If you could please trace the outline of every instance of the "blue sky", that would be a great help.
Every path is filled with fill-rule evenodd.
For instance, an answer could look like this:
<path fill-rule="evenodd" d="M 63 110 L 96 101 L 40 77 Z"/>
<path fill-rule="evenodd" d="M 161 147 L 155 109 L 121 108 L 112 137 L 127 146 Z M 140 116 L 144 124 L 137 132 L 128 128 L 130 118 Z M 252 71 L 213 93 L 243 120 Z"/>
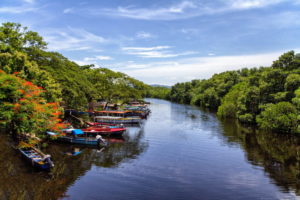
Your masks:
<path fill-rule="evenodd" d="M 0 0 L 0 22 L 12 21 L 20 23 L 41 34 L 48 43 L 48 50 L 57 51 L 79 64 L 93 64 L 97 66 L 106 67 L 116 71 L 120 71 L 147 83 L 171 85 L 175 83 L 197 79 L 208 78 L 215 73 L 244 67 L 267 66 L 281 54 L 289 50 L 300 51 L 300 0 L 169 0 L 163 1 L 153 0 L 149 1 L 139 0 L 51 0 Z"/>

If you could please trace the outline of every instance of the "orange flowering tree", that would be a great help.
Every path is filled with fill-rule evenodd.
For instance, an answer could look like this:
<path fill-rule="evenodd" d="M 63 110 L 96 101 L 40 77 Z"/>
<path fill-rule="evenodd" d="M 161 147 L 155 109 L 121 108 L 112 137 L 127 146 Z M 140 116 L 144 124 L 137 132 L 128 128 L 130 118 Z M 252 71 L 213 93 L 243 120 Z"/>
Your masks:
<path fill-rule="evenodd" d="M 46 130 L 59 131 L 67 125 L 61 123 L 60 117 L 62 114 L 60 106 L 57 102 L 53 102 L 49 103 L 43 98 L 45 91 L 43 88 L 39 87 L 28 81 L 21 79 L 18 75 L 18 71 L 12 74 L 8 74 L 1 70 L 0 71 L 0 125 L 11 129 L 14 133 L 21 134 L 29 133 L 32 134 L 39 134 L 45 132 Z"/>

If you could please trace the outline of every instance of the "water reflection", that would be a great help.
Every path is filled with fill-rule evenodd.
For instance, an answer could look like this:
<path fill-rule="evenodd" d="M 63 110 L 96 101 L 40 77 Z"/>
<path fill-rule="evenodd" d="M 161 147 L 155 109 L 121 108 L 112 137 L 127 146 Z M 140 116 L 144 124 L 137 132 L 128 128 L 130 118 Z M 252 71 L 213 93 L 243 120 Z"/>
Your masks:
<path fill-rule="evenodd" d="M 226 120 L 221 122 L 224 129 L 222 137 L 224 141 L 229 144 L 239 144 L 242 149 L 244 149 L 247 159 L 252 165 L 263 167 L 264 170 L 276 185 L 280 187 L 282 191 L 287 192 L 293 191 L 298 195 L 300 195 L 300 140 L 298 137 L 268 133 L 254 129 L 255 128 L 244 127 L 235 121 L 233 120 Z"/>
<path fill-rule="evenodd" d="M 260 132 L 253 128 L 244 127 L 232 120 L 218 120 L 213 113 L 203 111 L 195 107 L 170 103 L 166 101 L 151 100 L 152 115 L 142 128 L 130 127 L 130 131 L 121 138 L 115 138 L 109 139 L 111 145 L 104 149 L 98 149 L 54 143 L 50 145 L 44 151 L 51 154 L 55 163 L 55 167 L 51 174 L 35 171 L 22 160 L 20 155 L 10 147 L 11 141 L 5 135 L 0 135 L 0 199 L 57 199 L 61 198 L 72 199 L 84 199 L 88 197 L 94 199 L 232 199 L 293 199 L 295 194 L 300 195 L 300 143 L 299 138 L 269 133 Z"/>
<path fill-rule="evenodd" d="M 115 138 L 109 139 L 111 144 L 108 148 L 102 149 L 87 148 L 82 146 L 73 146 L 62 144 L 52 144 L 47 148 L 43 150 L 52 155 L 55 165 L 54 169 L 50 173 L 38 172 L 31 168 L 21 157 L 11 146 L 11 142 L 8 137 L 0 134 L 0 199 L 10 199 L 14 200 L 21 199 L 57 199 L 65 196 L 65 193 L 70 185 L 72 184 L 94 166 L 101 167 L 115 167 L 128 160 L 137 158 L 140 154 L 146 150 L 147 146 L 147 142 L 143 141 L 143 137 L 144 133 L 143 129 L 132 128 L 123 138 Z M 75 156 L 71 154 L 75 152 L 81 152 Z"/>

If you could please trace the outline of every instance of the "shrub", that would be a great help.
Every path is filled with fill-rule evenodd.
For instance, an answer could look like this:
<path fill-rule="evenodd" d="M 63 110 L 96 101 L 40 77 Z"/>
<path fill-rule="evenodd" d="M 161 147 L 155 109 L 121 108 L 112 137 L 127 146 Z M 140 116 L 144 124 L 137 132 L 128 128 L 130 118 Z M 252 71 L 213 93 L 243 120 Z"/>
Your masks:
<path fill-rule="evenodd" d="M 280 103 L 266 105 L 265 110 L 261 112 L 261 114 L 257 116 L 256 120 L 260 128 L 268 130 L 276 131 L 286 133 L 296 133 L 297 131 L 298 121 L 298 117 L 297 119 L 298 112 L 295 106 L 292 104 L 288 102 L 278 102 Z"/>

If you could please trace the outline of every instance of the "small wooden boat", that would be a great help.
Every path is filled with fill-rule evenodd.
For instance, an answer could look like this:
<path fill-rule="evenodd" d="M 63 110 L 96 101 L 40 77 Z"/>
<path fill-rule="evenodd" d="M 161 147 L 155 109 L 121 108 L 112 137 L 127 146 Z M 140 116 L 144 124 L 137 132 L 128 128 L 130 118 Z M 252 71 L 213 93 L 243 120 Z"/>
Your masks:
<path fill-rule="evenodd" d="M 31 163 L 33 167 L 37 167 L 36 168 L 41 170 L 45 170 L 49 171 L 54 165 L 51 159 L 51 156 L 43 153 L 39 150 L 35 148 L 28 145 L 26 147 L 22 147 L 18 148 L 17 149 L 27 161 Z"/>
<path fill-rule="evenodd" d="M 99 146 L 108 146 L 108 142 L 103 139 L 100 135 L 98 135 L 95 137 L 86 137 L 86 135 L 82 130 L 78 129 L 65 129 L 63 134 L 60 135 L 56 133 L 48 131 L 47 134 L 53 137 L 53 136 L 59 141 L 74 144 L 86 145 Z"/>
<path fill-rule="evenodd" d="M 82 129 L 82 131 L 88 135 L 95 135 L 99 134 L 102 135 L 115 136 L 119 136 L 123 134 L 126 130 L 127 129 L 123 127 L 113 126 L 105 126 L 101 125 L 103 126 L 95 126 L 89 127 L 85 129 Z"/>
<path fill-rule="evenodd" d="M 104 123 L 96 122 L 84 122 L 89 126 L 94 126 L 96 127 L 101 126 L 99 127 L 104 126 L 108 126 L 114 128 L 123 128 L 125 127 L 121 124 Z"/>
<path fill-rule="evenodd" d="M 125 110 L 130 113 L 131 116 L 138 116 L 142 118 L 142 119 L 146 119 L 151 112 L 149 108 L 147 106 L 143 105 L 129 105 L 131 106 L 127 106 L 126 105 Z"/>
<path fill-rule="evenodd" d="M 121 124 L 138 124 L 142 122 L 142 121 L 141 117 L 131 116 L 127 116 L 132 112 L 128 111 L 114 110 L 115 111 L 109 110 L 111 111 L 98 111 L 93 114 L 95 115 L 94 120 L 96 122 L 104 123 Z"/>
<path fill-rule="evenodd" d="M 140 118 L 132 118 L 134 117 L 130 118 L 119 117 L 107 116 L 96 116 L 95 119 L 96 122 L 105 123 L 122 124 L 138 124 L 142 123 L 142 119 Z"/>

